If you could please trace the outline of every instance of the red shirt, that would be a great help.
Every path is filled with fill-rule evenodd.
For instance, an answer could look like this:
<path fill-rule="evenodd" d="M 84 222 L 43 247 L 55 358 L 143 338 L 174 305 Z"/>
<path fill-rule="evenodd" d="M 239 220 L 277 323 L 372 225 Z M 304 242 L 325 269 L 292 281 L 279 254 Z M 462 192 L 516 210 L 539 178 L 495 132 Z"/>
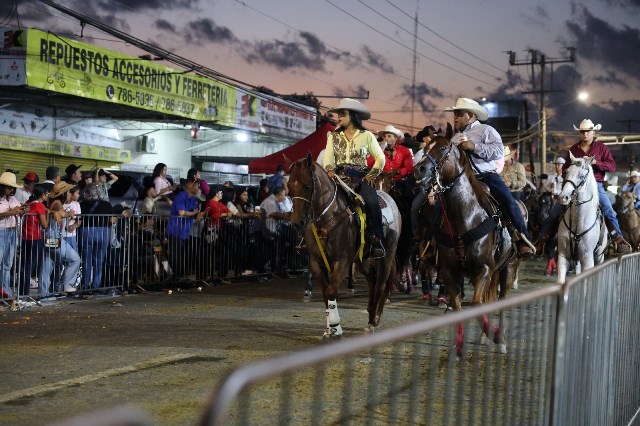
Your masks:
<path fill-rule="evenodd" d="M 23 217 L 22 228 L 22 239 L 31 241 L 42 239 L 42 230 L 40 222 L 40 215 L 46 214 L 46 208 L 42 202 L 31 202 L 29 205 L 29 209 L 28 214 Z"/>
<path fill-rule="evenodd" d="M 581 158 L 586 156 L 595 157 L 596 164 L 592 166 L 595 178 L 597 182 L 604 182 L 606 172 L 614 172 L 616 169 L 616 163 L 608 147 L 602 143 L 594 140 L 591 145 L 589 153 L 585 153 L 581 148 L 579 142 L 570 147 L 570 151 L 574 157 Z M 565 158 L 566 161 L 563 167 L 563 173 L 569 167 L 571 163 L 569 154 L 567 154 Z"/>
<path fill-rule="evenodd" d="M 383 170 L 386 173 L 395 170 L 399 170 L 398 174 L 394 176 L 394 180 L 400 180 L 408 176 L 413 174 L 413 155 L 409 148 L 403 146 L 396 143 L 394 152 L 387 148 L 384 149 L 385 163 Z M 370 168 L 374 165 L 375 161 L 373 157 L 369 156 L 367 160 L 368 167 Z"/>
<path fill-rule="evenodd" d="M 223 204 L 216 200 L 212 198 L 207 203 L 205 208 L 209 210 L 208 214 L 210 219 L 210 223 L 218 229 L 220 228 L 222 214 L 228 213 L 230 210 Z M 213 227 L 210 224 L 209 227 Z"/>

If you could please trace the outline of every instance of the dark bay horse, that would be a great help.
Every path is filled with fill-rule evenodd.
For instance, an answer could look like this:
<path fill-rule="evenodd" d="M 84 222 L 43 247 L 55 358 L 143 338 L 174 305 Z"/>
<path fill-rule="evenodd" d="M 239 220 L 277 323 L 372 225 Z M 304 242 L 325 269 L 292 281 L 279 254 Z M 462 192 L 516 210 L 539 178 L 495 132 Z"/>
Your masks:
<path fill-rule="evenodd" d="M 373 332 L 378 325 L 395 276 L 395 256 L 402 223 L 399 211 L 391 197 L 385 193 L 378 192 L 379 201 L 387 207 L 382 210 L 391 213 L 384 226 L 386 257 L 372 261 L 368 257 L 368 246 L 364 251 L 364 256 L 361 262 L 358 255 L 360 243 L 359 227 L 351 209 L 352 204 L 346 192 L 309 156 L 290 164 L 288 186 L 293 205 L 291 220 L 294 225 L 303 229 L 306 243 L 310 258 L 310 267 L 314 277 L 321 284 L 326 310 L 326 329 L 323 337 L 340 336 L 343 332 L 337 307 L 338 286 L 348 274 L 351 266 L 354 261 L 368 281 L 368 306 L 369 320 L 364 332 Z"/>
<path fill-rule="evenodd" d="M 452 127 L 448 126 L 447 137 L 436 136 L 434 143 L 428 154 L 415 168 L 415 177 L 418 182 L 430 182 L 441 208 L 441 222 L 436 238 L 438 245 L 441 278 L 447 288 L 454 311 L 462 309 L 460 294 L 465 277 L 469 278 L 474 290 L 472 304 L 486 303 L 506 296 L 511 287 L 516 276 L 518 263 L 508 230 L 493 212 L 494 208 L 487 194 L 476 177 L 467 154 L 450 142 Z M 500 314 L 500 326 L 491 330 L 488 317 L 482 319 L 483 340 L 491 333 L 501 352 L 506 353 L 506 345 L 503 327 L 504 315 Z M 456 345 L 459 355 L 462 350 L 462 340 L 463 332 L 461 324 L 457 330 Z"/>
<path fill-rule="evenodd" d="M 634 251 L 640 251 L 640 210 L 634 208 L 635 198 L 635 194 L 630 191 L 623 191 L 620 196 L 619 206 L 617 209 L 618 221 L 623 234 L 624 239 L 628 241 Z"/>

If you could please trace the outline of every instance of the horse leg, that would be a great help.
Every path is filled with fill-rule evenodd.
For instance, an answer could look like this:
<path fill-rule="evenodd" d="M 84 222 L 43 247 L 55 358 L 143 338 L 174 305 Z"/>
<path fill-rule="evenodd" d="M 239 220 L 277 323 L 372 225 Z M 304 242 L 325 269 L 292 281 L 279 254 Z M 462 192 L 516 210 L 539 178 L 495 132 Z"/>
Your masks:
<path fill-rule="evenodd" d="M 340 323 L 340 317 L 337 305 L 337 300 L 338 284 L 342 281 L 343 275 L 342 267 L 345 267 L 336 261 L 332 266 L 332 272 L 330 275 L 328 283 L 326 282 L 322 282 L 323 293 L 326 309 L 326 328 L 322 338 L 327 338 L 341 336 L 343 332 Z"/>
<path fill-rule="evenodd" d="M 557 283 L 559 284 L 563 284 L 565 283 L 568 266 L 568 260 L 565 256 L 563 252 L 559 250 L 558 257 L 557 265 L 558 269 Z"/>
<path fill-rule="evenodd" d="M 371 334 L 379 324 L 385 303 L 390 293 L 393 282 L 396 278 L 395 263 L 395 256 L 390 256 L 388 252 L 386 257 L 379 260 L 375 266 L 375 274 L 370 275 L 369 288 L 369 301 L 368 306 L 369 322 L 364 331 Z"/>
<path fill-rule="evenodd" d="M 305 289 L 303 301 L 308 303 L 312 301 L 313 274 L 311 268 L 309 268 L 308 277 L 307 281 L 305 285 Z"/>
<path fill-rule="evenodd" d="M 593 253 L 587 253 L 581 258 L 580 262 L 583 271 L 585 271 L 593 268 L 594 266 L 594 258 Z"/>
<path fill-rule="evenodd" d="M 355 278 L 355 270 L 356 266 L 355 262 L 353 263 L 352 263 L 349 269 L 348 281 L 348 285 L 347 288 L 351 291 L 352 295 L 355 291 L 354 285 L 356 281 Z"/>

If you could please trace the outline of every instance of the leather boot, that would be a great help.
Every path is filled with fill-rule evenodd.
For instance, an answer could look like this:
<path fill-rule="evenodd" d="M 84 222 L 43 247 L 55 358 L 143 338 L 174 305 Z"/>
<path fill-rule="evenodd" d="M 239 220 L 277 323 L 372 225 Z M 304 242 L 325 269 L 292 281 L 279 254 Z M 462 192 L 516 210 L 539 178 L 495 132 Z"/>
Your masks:
<path fill-rule="evenodd" d="M 371 249 L 370 253 L 371 259 L 379 259 L 385 257 L 386 253 L 385 249 L 380 239 L 374 236 L 370 237 Z"/>
<path fill-rule="evenodd" d="M 622 255 L 630 253 L 632 249 L 629 243 L 619 234 L 614 230 L 610 235 L 611 240 L 615 243 L 616 251 L 616 255 Z"/>
<path fill-rule="evenodd" d="M 604 217 L 606 227 L 609 232 L 609 239 L 615 243 L 616 250 L 616 254 L 619 255 L 630 253 L 632 249 L 629 243 L 625 241 L 623 237 L 618 233 L 613 224 L 607 217 Z"/>

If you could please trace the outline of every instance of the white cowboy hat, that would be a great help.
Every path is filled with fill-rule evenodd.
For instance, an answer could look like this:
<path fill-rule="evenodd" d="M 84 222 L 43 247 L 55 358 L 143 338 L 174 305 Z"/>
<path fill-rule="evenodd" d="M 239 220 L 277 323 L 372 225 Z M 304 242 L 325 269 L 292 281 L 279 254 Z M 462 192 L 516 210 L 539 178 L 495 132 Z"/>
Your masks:
<path fill-rule="evenodd" d="M 16 181 L 16 176 L 14 173 L 8 172 L 4 172 L 0 177 L 0 185 L 11 186 L 9 187 L 18 188 L 22 188 L 22 186 L 17 184 Z"/>
<path fill-rule="evenodd" d="M 639 172 L 635 170 L 630 172 L 629 177 L 640 177 L 640 172 Z"/>
<path fill-rule="evenodd" d="M 477 116 L 478 120 L 483 121 L 488 120 L 488 111 L 482 106 L 477 102 L 471 99 L 467 98 L 458 98 L 455 105 L 445 108 L 445 111 L 452 111 L 463 110 L 471 112 Z"/>
<path fill-rule="evenodd" d="M 360 114 L 362 119 L 365 120 L 369 119 L 371 116 L 369 109 L 363 104 L 355 99 L 347 98 L 342 98 L 337 106 L 328 110 L 331 112 L 341 110 L 348 110 L 356 112 Z"/>
<path fill-rule="evenodd" d="M 564 158 L 562 157 L 557 157 L 553 162 L 553 164 L 565 164 L 566 162 Z"/>
<path fill-rule="evenodd" d="M 589 119 L 585 119 L 580 122 L 579 128 L 574 125 L 573 124 L 574 130 L 581 131 L 589 131 L 593 130 L 598 131 L 602 128 L 601 124 L 594 125 L 592 121 Z"/>
<path fill-rule="evenodd" d="M 386 133 L 390 133 L 395 135 L 396 137 L 400 138 L 404 138 L 404 134 L 393 126 L 391 125 L 387 125 L 383 130 L 379 132 L 382 135 Z"/>
<path fill-rule="evenodd" d="M 504 156 L 503 156 L 505 160 L 512 157 L 512 153 L 509 146 L 505 146 L 504 149 Z"/>

